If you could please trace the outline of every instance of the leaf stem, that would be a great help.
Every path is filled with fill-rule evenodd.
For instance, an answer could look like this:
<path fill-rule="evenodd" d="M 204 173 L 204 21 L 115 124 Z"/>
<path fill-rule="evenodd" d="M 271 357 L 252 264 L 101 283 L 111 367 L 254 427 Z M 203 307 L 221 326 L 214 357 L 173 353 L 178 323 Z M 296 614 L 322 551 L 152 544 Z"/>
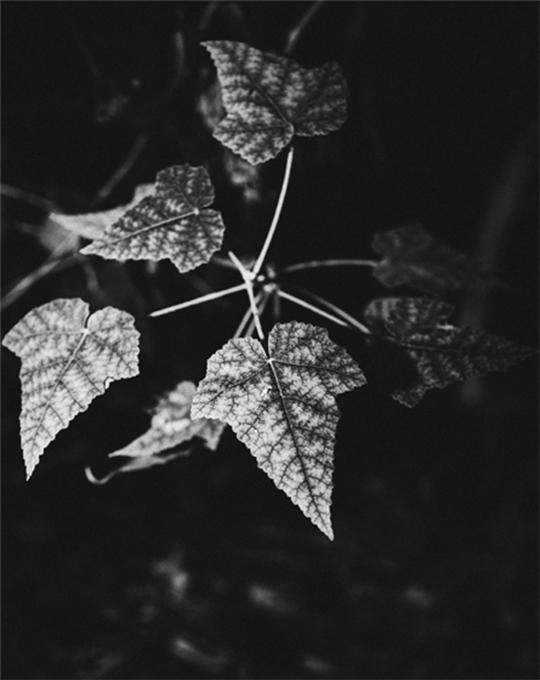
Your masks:
<path fill-rule="evenodd" d="M 236 266 L 245 282 L 244 286 L 247 291 L 254 320 L 256 329 L 260 339 L 262 342 L 264 339 L 264 334 L 260 320 L 258 311 L 253 291 L 253 284 L 252 282 L 255 277 L 255 273 L 253 271 L 247 270 L 241 262 L 233 252 L 229 251 L 229 256 Z"/>
<path fill-rule="evenodd" d="M 346 322 L 324 311 L 297 297 L 285 292 L 284 290 L 280 289 L 277 294 L 282 298 L 290 301 L 300 306 L 304 307 L 317 314 L 333 321 L 337 324 L 346 327 L 350 326 Z"/>
<path fill-rule="evenodd" d="M 241 336 L 252 314 L 251 304 L 247 309 L 234 334 L 232 339 L 235 339 Z M 261 290 L 257 295 L 255 299 L 258 306 L 260 298 L 262 294 Z"/>
<path fill-rule="evenodd" d="M 313 17 L 323 4 L 323 0 L 316 0 L 308 10 L 307 10 L 298 23 L 289 33 L 287 39 L 287 43 L 284 50 L 284 54 L 290 54 L 293 50 L 302 32 Z"/>
<path fill-rule="evenodd" d="M 285 171 L 281 189 L 278 201 L 272 222 L 264 243 L 252 271 L 255 276 L 260 272 L 262 266 L 276 229 L 280 216 L 288 186 L 294 154 L 294 147 L 290 146 L 288 154 Z"/>
<path fill-rule="evenodd" d="M 152 312 L 149 316 L 152 317 L 158 317 L 182 309 L 226 296 L 240 291 L 246 289 L 246 282 L 232 287 L 218 291 L 213 292 L 187 301 L 176 305 Z"/>
<path fill-rule="evenodd" d="M 265 291 L 261 291 L 259 300 L 257 305 L 258 313 L 258 317 L 253 317 L 249 326 L 245 334 L 245 337 L 250 337 L 256 324 L 255 319 L 261 317 L 263 313 L 269 299 L 270 294 Z"/>
<path fill-rule="evenodd" d="M 2 184 L 0 187 L 0 193 L 4 196 L 27 203 L 48 213 L 58 210 L 58 208 L 54 202 L 50 200 L 34 194 L 28 191 L 10 185 Z"/>
<path fill-rule="evenodd" d="M 301 293 L 308 296 L 330 309 L 348 322 L 352 326 L 365 335 L 372 335 L 372 334 L 368 327 L 363 324 L 354 317 L 350 315 L 342 309 L 320 296 L 308 290 L 301 288 L 295 288 Z"/>
<path fill-rule="evenodd" d="M 136 139 L 124 160 L 116 169 L 111 176 L 98 191 L 94 200 L 96 205 L 101 205 L 123 179 L 131 170 L 142 152 L 149 141 L 149 136 L 145 133 L 141 133 Z"/>
<path fill-rule="evenodd" d="M 312 268 L 340 266 L 358 266 L 375 267 L 378 263 L 377 261 L 362 259 L 330 259 L 328 260 L 317 260 L 299 263 L 287 266 L 282 271 L 286 273 Z"/>
<path fill-rule="evenodd" d="M 54 270 L 57 272 L 76 263 L 75 255 L 72 255 L 55 257 L 54 251 L 46 261 L 35 270 L 17 281 L 13 286 L 0 300 L 0 309 L 4 310 L 12 304 L 28 290 L 32 286 L 38 282 L 42 278 L 49 274 Z"/>

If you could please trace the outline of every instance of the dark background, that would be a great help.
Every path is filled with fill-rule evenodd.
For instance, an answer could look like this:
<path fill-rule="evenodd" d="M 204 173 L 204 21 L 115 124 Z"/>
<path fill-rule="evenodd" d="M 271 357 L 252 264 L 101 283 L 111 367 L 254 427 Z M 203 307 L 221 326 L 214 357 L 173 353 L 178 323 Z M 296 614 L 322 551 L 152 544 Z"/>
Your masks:
<path fill-rule="evenodd" d="M 87 483 L 84 466 L 105 474 L 107 453 L 126 444 L 149 426 L 144 411 L 158 394 L 183 379 L 200 380 L 208 357 L 232 335 L 246 306 L 238 297 L 149 321 L 149 311 L 237 281 L 235 275 L 209 265 L 182 279 L 168 261 L 150 269 L 145 263 L 79 258 L 67 247 L 66 266 L 25 287 L 24 279 L 42 265 L 60 243 L 41 206 L 29 203 L 28 191 L 68 213 L 109 208 L 129 200 L 135 185 L 153 180 L 158 170 L 176 163 L 208 164 L 227 229 L 227 245 L 242 255 L 256 252 L 267 229 L 280 185 L 284 155 L 259 169 L 261 199 L 248 204 L 225 170 L 224 153 L 195 109 L 211 83 L 213 68 L 200 39 L 240 39 L 260 49 L 282 51 L 289 31 L 312 5 L 304 2 L 3 3 L 2 8 L 2 276 L 4 296 L 22 279 L 22 291 L 3 304 L 3 335 L 32 308 L 58 297 L 83 297 L 95 309 L 109 303 L 133 313 L 143 334 L 140 377 L 116 383 L 49 446 L 30 482 L 25 482 L 18 436 L 20 398 L 17 357 L 2 348 L 3 618 L 3 678 L 538 678 L 538 361 L 533 358 L 500 375 L 429 393 L 414 411 L 391 400 L 377 365 L 356 336 L 330 325 L 331 338 L 347 347 L 368 375 L 369 385 L 341 397 L 332 513 L 336 537 L 332 544 L 273 485 L 228 429 L 217 452 L 202 450 L 167 466 L 117 478 L 102 487 Z M 538 347 L 538 3 L 331 3 L 319 6 L 291 56 L 307 68 L 335 59 L 343 68 L 351 90 L 348 121 L 340 132 L 321 138 L 300 139 L 285 208 L 271 254 L 281 264 L 323 257 L 369 257 L 372 233 L 416 222 L 441 240 L 486 262 L 507 285 L 478 300 L 471 291 L 452 295 L 457 317 L 525 345 Z M 358 316 L 372 297 L 386 293 L 366 271 L 339 269 L 296 274 L 297 279 Z M 99 192 L 141 138 L 142 151 L 110 192 Z M 321 323 L 319 318 L 284 305 L 282 318 Z"/>

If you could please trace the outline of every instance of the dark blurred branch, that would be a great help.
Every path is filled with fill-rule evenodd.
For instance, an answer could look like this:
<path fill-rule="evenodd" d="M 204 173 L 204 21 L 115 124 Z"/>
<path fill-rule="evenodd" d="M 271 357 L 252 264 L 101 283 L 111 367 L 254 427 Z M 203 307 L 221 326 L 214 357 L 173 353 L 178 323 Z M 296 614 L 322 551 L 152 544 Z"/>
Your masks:
<path fill-rule="evenodd" d="M 524 187 L 533 158 L 529 133 L 516 142 L 509 156 L 502 176 L 495 187 L 485 220 L 478 238 L 475 260 L 485 275 L 494 277 L 502 246 L 520 204 L 520 196 Z M 460 315 L 460 325 L 478 328 L 485 328 L 491 287 L 485 284 L 483 279 L 478 278 L 472 281 L 462 305 Z M 479 376 L 467 381 L 462 387 L 461 398 L 464 404 L 471 406 L 479 404 L 484 396 L 484 380 Z"/>

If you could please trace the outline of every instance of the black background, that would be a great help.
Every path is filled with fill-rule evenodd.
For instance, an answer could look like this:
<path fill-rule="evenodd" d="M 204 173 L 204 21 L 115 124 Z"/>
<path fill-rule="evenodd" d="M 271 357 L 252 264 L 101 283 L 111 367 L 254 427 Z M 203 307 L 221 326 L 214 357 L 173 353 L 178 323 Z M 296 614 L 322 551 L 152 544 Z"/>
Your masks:
<path fill-rule="evenodd" d="M 185 379 L 200 380 L 208 357 L 232 335 L 246 306 L 237 297 L 149 321 L 148 311 L 194 296 L 202 285 L 233 285 L 236 275 L 208 266 L 183 280 L 168 261 L 152 272 L 142 262 L 116 263 L 94 257 L 91 271 L 82 261 L 38 281 L 3 311 L 3 335 L 32 308 L 57 297 L 83 297 L 95 309 L 109 303 L 133 313 L 143 334 L 140 377 L 116 383 L 49 446 L 30 482 L 25 482 L 18 437 L 19 360 L 2 348 L 3 616 L 3 678 L 196 678 L 217 677 L 538 678 L 538 411 L 536 358 L 481 381 L 484 391 L 475 406 L 467 403 L 462 385 L 431 393 L 412 411 L 393 401 L 377 377 L 378 367 L 355 336 L 329 325 L 330 337 L 346 346 L 368 374 L 369 385 L 341 397 L 332 513 L 336 538 L 331 544 L 270 481 L 228 430 L 217 453 L 201 450 L 168 466 L 121 477 L 100 488 L 86 482 L 84 465 L 103 473 L 106 454 L 128 443 L 149 425 L 144 410 L 158 393 Z M 509 287 L 493 291 L 482 310 L 485 329 L 526 345 L 538 347 L 538 3 L 331 3 L 320 5 L 291 56 L 307 68 L 335 59 L 343 68 L 351 91 L 348 121 L 338 134 L 299 140 L 287 201 L 270 256 L 282 264 L 324 257 L 369 257 L 372 233 L 414 222 L 459 250 L 482 257 L 482 240 L 507 206 L 494 269 Z M 48 199 L 67 212 L 113 207 L 129 199 L 136 184 L 152 181 L 159 170 L 175 163 L 208 164 L 227 229 L 228 245 L 240 254 L 256 252 L 271 218 L 285 154 L 260 170 L 265 199 L 250 208 L 231 187 L 221 161 L 223 152 L 194 110 L 213 68 L 200 39 L 240 39 L 260 49 L 282 51 L 289 31 L 311 6 L 306 2 L 3 3 L 2 8 L 2 183 Z M 47 259 L 43 212 L 11 193 L 3 199 L 2 260 L 3 294 Z M 299 273 L 294 281 L 309 286 L 358 316 L 372 297 L 386 293 L 366 271 L 338 270 Z M 149 140 L 131 170 L 100 206 L 95 195 L 124 159 L 140 133 Z M 181 36 L 183 55 L 180 83 L 167 99 L 163 96 L 176 74 L 173 35 Z M 317 317 L 284 304 L 283 318 L 322 323 Z M 458 322 L 469 303 L 466 293 L 453 296 Z M 522 175 L 512 174 L 516 157 L 525 164 Z M 127 102 L 117 116 L 109 104 Z"/>

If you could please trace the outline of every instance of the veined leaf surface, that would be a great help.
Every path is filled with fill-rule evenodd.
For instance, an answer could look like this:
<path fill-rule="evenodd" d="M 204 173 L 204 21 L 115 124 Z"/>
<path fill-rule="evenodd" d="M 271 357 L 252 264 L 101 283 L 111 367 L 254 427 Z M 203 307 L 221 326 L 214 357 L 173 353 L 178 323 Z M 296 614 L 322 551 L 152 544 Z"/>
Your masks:
<path fill-rule="evenodd" d="M 103 211 L 79 214 L 50 213 L 49 220 L 59 225 L 67 231 L 89 240 L 95 240 L 101 237 L 104 231 L 120 218 L 128 210 L 138 203 L 144 198 L 154 192 L 154 184 L 144 184 L 138 186 L 135 190 L 133 198 L 129 204 Z"/>
<path fill-rule="evenodd" d="M 165 169 L 157 174 L 155 192 L 138 203 L 104 231 L 101 236 L 82 250 L 83 254 L 95 254 L 108 259 L 125 260 L 155 260 L 170 259 L 182 274 L 209 261 L 213 253 L 221 247 L 225 227 L 220 212 L 206 208 L 214 201 L 214 190 L 207 171 L 202 167 L 192 167 L 186 164 Z"/>
<path fill-rule="evenodd" d="M 174 448 L 192 439 L 196 436 L 201 438 L 209 450 L 216 450 L 225 424 L 217 420 L 201 419 L 191 420 L 190 413 L 192 401 L 196 388 L 194 383 L 187 381 L 183 381 L 159 400 L 152 412 L 151 426 L 146 432 L 125 447 L 110 454 L 109 457 L 128 457 L 133 459 L 112 474 L 146 468 L 164 463 L 186 454 L 186 452 L 172 453 L 166 456 L 159 456 L 159 454 Z"/>
<path fill-rule="evenodd" d="M 470 377 L 496 371 L 506 371 L 510 366 L 535 354 L 536 350 L 518 345 L 503 338 L 470 328 L 453 326 L 446 322 L 453 310 L 453 306 L 433 298 L 381 298 L 371 301 L 364 313 L 365 320 L 378 332 L 386 334 L 403 347 L 416 365 L 418 377 L 408 388 L 394 391 L 393 397 L 402 404 L 411 407 L 416 406 L 426 391 L 435 388 L 443 388 L 453 382 L 466 380 Z"/>
<path fill-rule="evenodd" d="M 456 290 L 462 287 L 473 274 L 473 262 L 464 254 L 431 236 L 418 225 L 407 225 L 399 228 L 376 234 L 371 242 L 374 251 L 383 255 L 383 259 L 373 268 L 373 275 L 385 286 L 391 288 L 403 285 L 408 285 L 430 295 L 441 295 L 447 291 Z"/>
<path fill-rule="evenodd" d="M 318 68 L 306 69 L 287 58 L 260 51 L 241 42 L 223 41 L 208 41 L 202 43 L 209 51 L 216 66 L 222 90 L 222 100 L 228 115 L 214 128 L 213 135 L 226 146 L 252 164 L 262 163 L 276 156 L 291 140 L 294 134 L 304 136 L 323 135 L 340 128 L 346 120 L 348 88 L 340 67 L 333 61 Z"/>
<path fill-rule="evenodd" d="M 89 305 L 80 299 L 58 299 L 32 310 L 11 329 L 4 339 L 2 344 L 19 356 L 22 363 L 20 374 L 22 393 L 22 406 L 20 418 L 21 441 L 28 479 L 30 477 L 44 450 L 62 428 L 66 428 L 75 416 L 86 409 L 95 397 L 105 392 L 111 381 L 138 375 L 138 346 L 139 332 L 135 329 L 133 316 L 110 306 L 89 315 Z"/>
<path fill-rule="evenodd" d="M 232 339 L 208 360 L 207 375 L 197 388 L 191 412 L 193 418 L 215 418 L 229 423 L 239 439 L 250 449 L 258 464 L 320 530 L 333 539 L 330 513 L 335 433 L 340 415 L 335 399 L 337 395 L 367 383 L 363 373 L 345 350 L 332 342 L 325 329 L 298 322 L 276 324 L 268 336 L 268 355 L 259 341 L 252 338 Z"/>

